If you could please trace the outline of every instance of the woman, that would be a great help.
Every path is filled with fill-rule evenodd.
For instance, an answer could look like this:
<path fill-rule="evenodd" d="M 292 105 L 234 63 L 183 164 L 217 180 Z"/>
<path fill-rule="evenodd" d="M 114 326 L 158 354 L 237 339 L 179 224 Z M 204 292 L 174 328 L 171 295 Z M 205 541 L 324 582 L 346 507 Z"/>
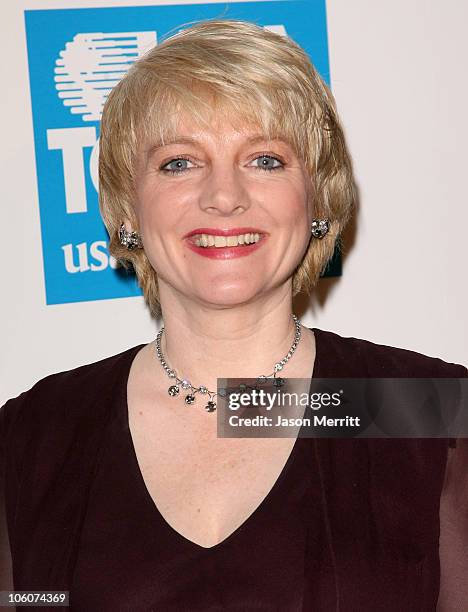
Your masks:
<path fill-rule="evenodd" d="M 110 95 L 104 108 L 100 141 L 100 206 L 110 237 L 110 253 L 133 266 L 152 314 L 162 316 L 164 327 L 155 341 L 79 368 L 49 376 L 3 407 L 1 414 L 7 516 L 16 590 L 68 590 L 73 610 L 238 610 L 380 610 L 415 610 L 454 609 L 463 599 L 463 583 L 451 570 L 463 570 L 464 554 L 451 554 L 468 530 L 460 527 L 458 478 L 463 474 L 462 443 L 449 450 L 447 439 L 420 440 L 272 438 L 217 438 L 217 379 L 268 376 L 279 362 L 285 378 L 370 377 L 467 377 L 467 368 L 414 353 L 303 326 L 293 316 L 292 297 L 301 291 L 312 290 L 353 210 L 355 195 L 351 164 L 333 98 L 303 50 L 291 40 L 242 21 L 201 22 L 164 41 L 135 64 Z"/>

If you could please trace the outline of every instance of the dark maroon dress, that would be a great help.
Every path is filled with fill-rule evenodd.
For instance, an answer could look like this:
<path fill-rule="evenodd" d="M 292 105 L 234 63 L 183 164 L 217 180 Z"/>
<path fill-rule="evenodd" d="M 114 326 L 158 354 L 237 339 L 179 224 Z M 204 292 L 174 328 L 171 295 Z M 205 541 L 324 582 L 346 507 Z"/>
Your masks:
<path fill-rule="evenodd" d="M 167 524 L 151 499 L 139 468 L 129 429 L 126 390 L 129 369 L 141 345 L 113 357 L 44 379 L 29 391 L 6 403 L 0 414 L 0 449 L 5 455 L 5 501 L 16 589 L 70 590 L 71 609 L 82 612 L 260 611 L 421 612 L 435 611 L 439 590 L 439 507 L 448 451 L 448 439 L 320 439 L 298 438 L 277 482 L 251 516 L 222 543 L 206 549 L 186 539 Z M 468 377 L 464 367 L 408 351 L 314 329 L 318 349 L 313 377 Z"/>
<path fill-rule="evenodd" d="M 311 549 L 321 550 L 321 507 L 313 492 L 319 490 L 317 475 L 313 469 L 312 440 L 298 439 L 279 478 L 265 499 L 249 518 L 223 542 L 211 548 L 204 548 L 188 540 L 172 528 L 161 515 L 149 495 L 138 465 L 129 430 L 125 406 L 122 401 L 118 417 L 111 425 L 103 459 L 92 489 L 71 590 L 72 609 L 83 611 L 144 610 L 164 611 L 175 610 L 207 611 L 222 610 L 301 610 L 304 594 L 304 575 L 314 561 L 307 552 L 309 538 Z"/>

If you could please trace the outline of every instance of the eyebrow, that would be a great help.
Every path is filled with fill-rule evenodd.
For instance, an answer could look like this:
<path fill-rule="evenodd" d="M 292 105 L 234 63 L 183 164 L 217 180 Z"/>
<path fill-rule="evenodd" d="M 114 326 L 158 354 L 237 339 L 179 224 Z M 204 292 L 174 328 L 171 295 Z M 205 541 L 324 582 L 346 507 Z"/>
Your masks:
<path fill-rule="evenodd" d="M 187 136 L 188 137 L 177 137 L 168 140 L 163 143 L 162 142 L 152 145 L 147 151 L 147 156 L 150 157 L 158 150 L 166 146 L 177 144 L 187 144 L 198 145 L 202 142 L 196 138 Z M 279 141 L 289 146 L 289 143 L 284 139 L 280 137 L 269 138 L 264 135 L 258 134 L 249 137 L 245 142 L 247 144 L 253 144 L 264 141 L 269 142 Z"/>

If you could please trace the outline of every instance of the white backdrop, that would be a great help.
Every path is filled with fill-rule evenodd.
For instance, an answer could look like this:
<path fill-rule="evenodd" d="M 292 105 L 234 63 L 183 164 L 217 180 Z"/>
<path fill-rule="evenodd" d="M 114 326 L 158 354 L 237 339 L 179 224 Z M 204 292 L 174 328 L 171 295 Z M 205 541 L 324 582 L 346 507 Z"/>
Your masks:
<path fill-rule="evenodd" d="M 321 280 L 318 293 L 310 303 L 299 302 L 297 310 L 304 324 L 382 343 L 402 347 L 468 365 L 468 313 L 467 258 L 468 199 L 466 193 L 468 125 L 467 38 L 468 4 L 457 0 L 429 3 L 425 0 L 395 0 L 377 3 L 373 0 L 327 0 L 331 84 L 348 137 L 360 193 L 360 209 L 353 231 L 348 233 L 343 278 Z M 94 361 L 154 338 L 157 330 L 140 297 L 46 306 L 44 288 L 32 125 L 23 16 L 24 9 L 148 5 L 149 1 L 99 1 L 5 0 L 0 7 L 1 29 L 0 52 L 5 64 L 3 69 L 1 161 L 3 278 L 1 304 L 0 405 L 48 374 Z"/>

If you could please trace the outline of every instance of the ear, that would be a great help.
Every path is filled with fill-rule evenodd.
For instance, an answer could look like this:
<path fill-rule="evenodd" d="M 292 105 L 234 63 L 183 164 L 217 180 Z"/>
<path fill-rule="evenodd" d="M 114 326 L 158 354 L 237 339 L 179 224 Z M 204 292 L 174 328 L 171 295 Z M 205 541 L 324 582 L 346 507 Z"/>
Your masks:
<path fill-rule="evenodd" d="M 121 223 L 123 223 L 126 230 L 126 231 L 131 232 L 135 231 L 136 229 L 136 224 L 133 222 L 127 217 L 123 217 Z M 120 229 L 120 224 L 119 227 Z"/>
<path fill-rule="evenodd" d="M 128 219 L 123 219 L 122 222 L 124 225 L 126 231 L 130 232 L 134 229 L 131 223 Z M 119 226 L 120 228 L 120 225 Z"/>

